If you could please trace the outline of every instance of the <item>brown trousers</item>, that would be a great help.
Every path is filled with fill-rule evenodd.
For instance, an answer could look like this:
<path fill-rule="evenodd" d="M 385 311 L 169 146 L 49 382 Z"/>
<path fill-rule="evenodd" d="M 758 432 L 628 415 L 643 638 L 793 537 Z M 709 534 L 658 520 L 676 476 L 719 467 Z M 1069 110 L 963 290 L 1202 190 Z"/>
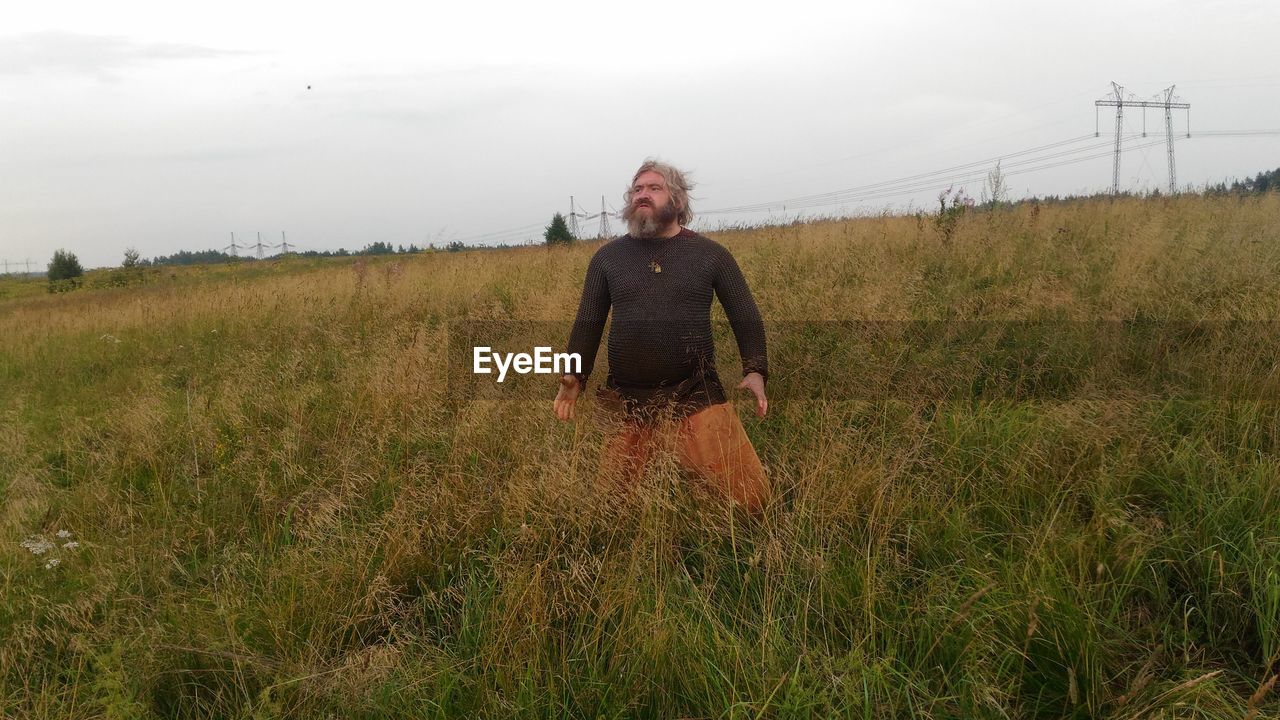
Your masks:
<path fill-rule="evenodd" d="M 713 489 L 730 498 L 750 512 L 759 514 L 769 498 L 770 487 L 759 459 L 732 405 L 728 402 L 711 406 L 681 419 L 664 418 L 646 422 L 625 417 L 602 393 L 603 402 L 598 415 L 607 432 L 597 479 L 601 484 L 634 487 L 638 484 L 655 449 L 661 447 L 673 450 L 681 466 L 699 477 Z"/>

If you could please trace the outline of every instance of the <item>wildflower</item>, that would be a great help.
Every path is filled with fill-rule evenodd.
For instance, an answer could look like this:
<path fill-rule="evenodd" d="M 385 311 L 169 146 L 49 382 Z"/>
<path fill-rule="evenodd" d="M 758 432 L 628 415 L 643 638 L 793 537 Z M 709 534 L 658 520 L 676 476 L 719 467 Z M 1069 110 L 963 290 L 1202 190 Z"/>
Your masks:
<path fill-rule="evenodd" d="M 62 545 L 62 547 L 67 550 L 75 550 L 79 547 L 79 543 L 75 541 L 70 541 Z"/>
<path fill-rule="evenodd" d="M 55 568 L 60 564 L 60 560 L 57 558 L 51 558 L 46 562 L 45 567 L 47 569 L 51 569 Z"/>
<path fill-rule="evenodd" d="M 42 536 L 38 535 L 26 538 L 21 544 L 22 547 L 29 550 L 34 555 L 41 555 L 50 550 L 55 546 Z"/>
<path fill-rule="evenodd" d="M 62 539 L 66 539 L 70 537 L 72 533 L 64 529 L 57 531 L 56 536 Z"/>

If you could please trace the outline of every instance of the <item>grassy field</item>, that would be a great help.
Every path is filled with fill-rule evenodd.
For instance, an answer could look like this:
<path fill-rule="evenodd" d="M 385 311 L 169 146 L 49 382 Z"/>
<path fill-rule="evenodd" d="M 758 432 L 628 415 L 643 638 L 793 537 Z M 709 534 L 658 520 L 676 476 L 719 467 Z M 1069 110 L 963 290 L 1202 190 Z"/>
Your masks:
<path fill-rule="evenodd" d="M 461 321 L 532 320 L 567 335 L 593 245 L 168 272 L 141 286 L 42 294 L 14 289 L 0 307 L 0 716 L 41 718 L 258 717 L 1132 717 L 1280 717 L 1280 407 L 1275 400 L 1280 314 L 1280 195 L 1269 196 L 1096 201 L 967 214 L 951 229 L 926 216 L 873 218 L 720 232 L 751 284 L 771 335 L 771 412 L 763 421 L 738 407 L 779 495 L 760 523 L 736 516 L 660 459 L 630 505 L 613 502 L 592 486 L 601 436 L 590 422 L 557 423 L 546 393 L 468 401 L 449 389 L 448 330 Z M 735 377 L 736 349 L 727 335 L 718 343 L 725 377 Z"/>

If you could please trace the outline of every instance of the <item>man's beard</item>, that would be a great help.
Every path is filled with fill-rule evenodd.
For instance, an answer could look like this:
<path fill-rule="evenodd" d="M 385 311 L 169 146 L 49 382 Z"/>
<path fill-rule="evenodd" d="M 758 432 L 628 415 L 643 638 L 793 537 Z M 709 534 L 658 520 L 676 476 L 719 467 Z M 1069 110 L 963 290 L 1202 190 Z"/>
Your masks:
<path fill-rule="evenodd" d="M 640 206 L 632 205 L 625 209 L 622 217 L 628 224 L 629 233 L 634 237 L 650 239 L 659 237 L 679 216 L 679 211 L 673 201 L 669 200 L 664 206 L 657 208 L 647 205 Z M 651 212 L 644 214 L 637 213 L 640 207 L 649 207 Z"/>

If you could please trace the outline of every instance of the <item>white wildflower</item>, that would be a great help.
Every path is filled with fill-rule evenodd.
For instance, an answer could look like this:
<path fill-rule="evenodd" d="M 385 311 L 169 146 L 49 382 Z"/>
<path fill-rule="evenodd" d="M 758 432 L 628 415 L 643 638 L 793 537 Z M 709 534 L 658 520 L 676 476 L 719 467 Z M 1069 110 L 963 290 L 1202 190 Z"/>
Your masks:
<path fill-rule="evenodd" d="M 62 547 L 67 550 L 75 550 L 79 547 L 79 543 L 75 541 L 70 541 L 62 545 Z"/>
<path fill-rule="evenodd" d="M 56 535 L 58 538 L 65 539 L 69 538 L 72 534 L 72 533 L 64 529 L 57 531 Z"/>
<path fill-rule="evenodd" d="M 57 558 L 51 558 L 46 562 L 45 567 L 47 569 L 52 569 L 56 567 L 60 564 L 60 560 Z"/>
<path fill-rule="evenodd" d="M 26 538 L 20 545 L 35 555 L 41 555 L 52 549 L 55 545 L 42 536 L 38 535 Z"/>

